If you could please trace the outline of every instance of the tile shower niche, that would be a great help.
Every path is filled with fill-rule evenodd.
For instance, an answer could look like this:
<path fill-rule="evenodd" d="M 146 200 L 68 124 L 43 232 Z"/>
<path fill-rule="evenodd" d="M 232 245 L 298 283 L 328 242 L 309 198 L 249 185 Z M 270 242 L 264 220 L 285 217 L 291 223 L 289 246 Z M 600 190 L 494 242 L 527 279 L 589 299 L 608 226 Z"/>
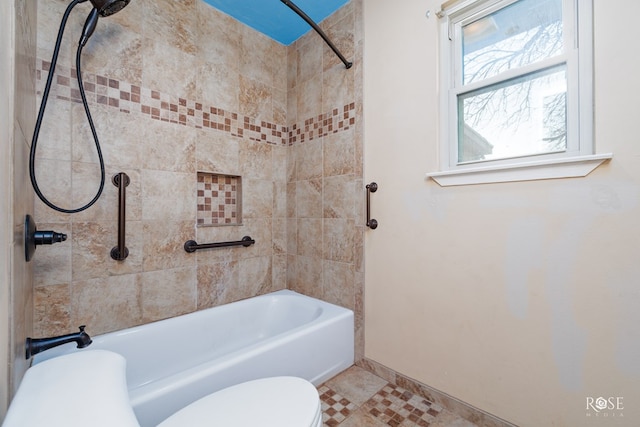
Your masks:
<path fill-rule="evenodd" d="M 241 177 L 239 176 L 202 172 L 197 172 L 197 226 L 204 226 L 242 225 L 241 204 L 242 197 L 241 190 Z"/>

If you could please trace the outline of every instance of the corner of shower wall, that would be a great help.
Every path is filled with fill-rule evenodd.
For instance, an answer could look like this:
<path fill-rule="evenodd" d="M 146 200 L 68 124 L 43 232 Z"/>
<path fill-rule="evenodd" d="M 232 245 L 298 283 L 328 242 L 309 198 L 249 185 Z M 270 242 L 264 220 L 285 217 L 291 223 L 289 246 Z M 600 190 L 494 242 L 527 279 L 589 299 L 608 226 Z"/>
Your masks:
<path fill-rule="evenodd" d="M 289 149 L 287 156 L 287 287 L 292 290 L 352 309 L 355 313 L 356 360 L 360 360 L 364 353 L 363 299 L 364 295 L 363 155 L 362 118 L 362 0 L 351 0 L 319 25 L 349 61 L 353 61 L 353 67 L 348 69 L 316 33 L 310 31 L 288 47 L 287 56 Z"/>
<path fill-rule="evenodd" d="M 14 0 L 9 2 L 3 2 L 0 9 L 3 47 L 6 57 L 1 58 L 3 66 L 0 72 L 0 81 L 8 91 L 0 109 L 2 135 L 1 140 L 11 142 L 2 145 L 3 173 L 1 177 L 2 215 L 6 220 L 2 225 L 2 242 L 7 242 L 0 251 L 0 269 L 3 273 L 1 299 L 3 303 L 0 339 L 2 343 L 0 366 L 7 367 L 0 376 L 2 384 L 0 396 L 0 420 L 4 416 L 8 403 L 17 389 L 28 365 L 24 356 L 24 340 L 33 330 L 32 316 L 33 310 L 32 294 L 33 282 L 32 266 L 24 260 L 23 226 L 25 215 L 33 212 L 33 192 L 30 187 L 28 172 L 29 139 L 35 120 L 35 89 L 36 3 L 28 0 Z"/>

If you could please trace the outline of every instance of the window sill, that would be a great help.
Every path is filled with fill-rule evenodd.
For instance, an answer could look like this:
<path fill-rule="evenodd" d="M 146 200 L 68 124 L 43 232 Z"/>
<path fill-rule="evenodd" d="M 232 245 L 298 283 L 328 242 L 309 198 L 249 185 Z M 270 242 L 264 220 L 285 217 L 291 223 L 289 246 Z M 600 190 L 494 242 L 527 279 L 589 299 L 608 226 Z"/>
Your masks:
<path fill-rule="evenodd" d="M 608 153 L 533 162 L 526 162 L 506 165 L 468 168 L 452 171 L 447 171 L 428 173 L 427 177 L 432 179 L 441 186 L 452 186 L 523 181 L 578 177 L 583 177 L 587 175 L 603 163 L 611 159 L 614 154 Z"/>

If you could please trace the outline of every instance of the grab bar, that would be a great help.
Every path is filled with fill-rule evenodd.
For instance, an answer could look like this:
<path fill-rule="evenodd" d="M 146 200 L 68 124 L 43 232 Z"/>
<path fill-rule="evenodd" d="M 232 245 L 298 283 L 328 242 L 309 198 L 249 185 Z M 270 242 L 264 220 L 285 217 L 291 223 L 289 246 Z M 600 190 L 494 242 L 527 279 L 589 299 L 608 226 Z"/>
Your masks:
<path fill-rule="evenodd" d="M 366 198 L 366 226 L 372 229 L 376 229 L 378 227 L 378 223 L 376 219 L 370 219 L 370 193 L 373 193 L 377 191 L 378 187 L 377 183 L 373 182 L 366 185 L 366 191 L 367 189 Z"/>
<path fill-rule="evenodd" d="M 352 67 L 353 63 L 346 60 L 344 56 L 341 53 L 322 30 L 312 19 L 290 0 L 282 0 L 280 1 L 290 8 L 308 23 L 324 40 L 327 44 L 340 59 L 344 64 L 347 69 Z"/>
<path fill-rule="evenodd" d="M 129 252 L 125 244 L 126 203 L 126 192 L 125 188 L 129 185 L 130 180 L 127 174 L 123 172 L 121 172 L 113 176 L 112 183 L 119 188 L 119 199 L 118 222 L 118 242 L 117 246 L 113 247 L 111 251 L 111 256 L 114 260 L 121 261 L 127 258 L 129 254 Z"/>
<path fill-rule="evenodd" d="M 199 244 L 193 240 L 185 241 L 184 248 L 186 252 L 191 253 L 201 249 L 220 248 L 224 247 L 241 246 L 248 247 L 255 244 L 255 240 L 249 236 L 245 236 L 239 241 L 219 242 L 204 244 Z"/>

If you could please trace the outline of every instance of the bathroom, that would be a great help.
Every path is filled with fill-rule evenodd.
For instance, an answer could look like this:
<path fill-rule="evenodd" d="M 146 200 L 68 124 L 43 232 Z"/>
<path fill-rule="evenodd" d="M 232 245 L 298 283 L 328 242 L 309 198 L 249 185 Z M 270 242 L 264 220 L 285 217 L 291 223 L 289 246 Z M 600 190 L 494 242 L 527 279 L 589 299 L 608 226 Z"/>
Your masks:
<path fill-rule="evenodd" d="M 117 188 L 107 181 L 103 196 L 91 210 L 71 216 L 52 211 L 33 198 L 28 175 L 28 152 L 39 98 L 59 21 L 68 2 L 15 0 L 1 4 L 2 52 L 0 79 L 11 94 L 0 106 L 2 212 L 0 265 L 3 277 L 0 339 L 3 344 L 0 398 L 2 414 L 28 365 L 23 354 L 23 337 L 62 334 L 85 324 L 96 335 L 286 288 L 355 310 L 356 319 L 356 364 L 403 385 L 418 383 L 459 400 L 461 411 L 471 406 L 517 425 L 637 425 L 640 418 L 640 349 L 637 278 L 638 158 L 634 145 L 634 81 L 629 78 L 640 65 L 626 44 L 637 37 L 632 18 L 640 7 L 630 0 L 620 1 L 617 10 L 601 0 L 594 0 L 595 112 L 596 153 L 614 153 L 614 158 L 583 178 L 444 187 L 424 178 L 438 164 L 438 17 L 441 1 L 368 2 L 351 0 L 321 25 L 354 64 L 347 70 L 313 31 L 285 47 L 199 1 L 133 1 L 124 12 L 101 20 L 82 58 L 96 97 L 91 107 L 107 160 L 107 177 L 124 170 L 132 179 L 127 191 L 127 261 L 117 263 L 108 256 L 117 236 Z M 38 160 L 44 191 L 57 201 L 75 203 L 91 197 L 97 185 L 96 161 L 81 104 L 52 96 L 45 118 Z M 196 172 L 214 172 L 242 178 L 242 226 L 197 227 Z M 32 263 L 23 262 L 22 221 L 30 212 L 42 228 L 69 234 L 68 242 L 38 249 Z M 172 116 L 171 103 L 181 109 L 180 100 L 224 111 L 234 128 L 249 124 L 242 136 L 232 131 L 203 126 L 194 116 Z M 257 240 L 255 246 L 189 254 L 181 249 L 185 241 L 233 241 L 246 234 Z M 586 417 L 588 397 L 624 397 L 623 417 Z M 373 231 L 364 225 L 365 183 L 378 182 L 380 190 L 371 195 L 372 213 L 381 225 Z M 57 74 L 73 69 L 75 35 L 66 33 Z M 341 128 L 321 136 L 312 128 L 322 114 Z M 73 99 L 72 79 L 58 78 L 53 93 Z M 256 127 L 297 132 L 279 138 L 269 132 L 266 143 Z M 71 15 L 67 33 L 82 26 L 86 14 Z M 150 107 L 147 114 L 132 110 L 135 103 Z"/>

